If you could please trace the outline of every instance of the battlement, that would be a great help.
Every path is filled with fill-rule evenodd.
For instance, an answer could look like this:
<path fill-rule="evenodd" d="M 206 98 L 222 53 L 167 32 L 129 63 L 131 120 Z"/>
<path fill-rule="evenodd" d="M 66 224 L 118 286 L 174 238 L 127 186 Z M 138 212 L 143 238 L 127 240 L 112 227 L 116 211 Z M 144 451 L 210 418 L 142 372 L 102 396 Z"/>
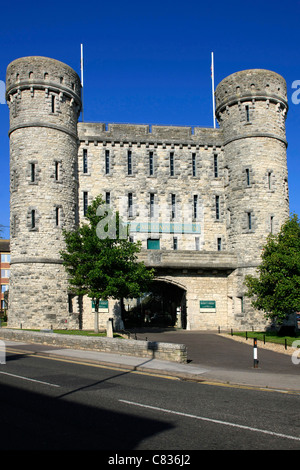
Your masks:
<path fill-rule="evenodd" d="M 187 126 L 144 125 L 136 124 L 123 124 L 111 123 L 106 125 L 105 123 L 92 123 L 82 122 L 78 124 L 78 135 L 80 141 L 113 141 L 117 142 L 122 141 L 146 143 L 168 143 L 193 144 L 215 146 L 221 146 L 223 141 L 221 129 L 206 128 Z"/>
<path fill-rule="evenodd" d="M 218 85 L 215 92 L 216 100 L 216 110 L 217 114 L 221 108 L 237 101 L 242 101 L 256 99 L 272 99 L 280 102 L 287 107 L 287 90 L 286 83 L 283 77 L 275 72 L 261 69 L 252 69 L 234 73 L 222 80 Z"/>
<path fill-rule="evenodd" d="M 59 90 L 62 92 L 67 92 L 77 99 L 81 97 L 81 87 L 80 80 L 76 72 L 69 66 L 57 60 L 44 57 L 35 56 L 33 57 L 26 57 L 17 59 L 10 63 L 7 68 L 6 79 L 6 97 L 15 92 L 24 88 L 39 88 L 46 89 L 44 88 Z"/>

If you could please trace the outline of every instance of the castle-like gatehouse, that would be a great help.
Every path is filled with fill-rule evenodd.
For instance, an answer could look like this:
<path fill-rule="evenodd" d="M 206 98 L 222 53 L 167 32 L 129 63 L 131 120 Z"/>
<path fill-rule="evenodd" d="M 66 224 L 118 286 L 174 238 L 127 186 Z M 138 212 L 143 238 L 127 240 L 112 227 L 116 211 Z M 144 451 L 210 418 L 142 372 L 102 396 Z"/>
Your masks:
<path fill-rule="evenodd" d="M 220 128 L 158 126 L 78 122 L 81 106 L 81 88 L 79 76 L 68 66 L 56 60 L 42 57 L 25 57 L 13 61 L 7 68 L 6 97 L 10 112 L 11 205 L 11 270 L 8 323 L 10 327 L 37 328 L 79 327 L 94 328 L 92 300 L 84 298 L 82 310 L 69 293 L 66 273 L 59 255 L 64 246 L 61 228 L 72 230 L 83 220 L 87 206 L 98 194 L 130 224 L 132 241 L 142 240 L 140 259 L 157 270 L 157 282 L 177 289 L 175 309 L 178 313 L 178 325 L 188 329 L 233 329 L 260 328 L 266 324 L 262 314 L 254 311 L 245 293 L 244 279 L 246 274 L 254 274 L 260 260 L 261 249 L 269 233 L 276 233 L 289 215 L 285 122 L 288 106 L 285 80 L 275 72 L 257 69 L 237 72 L 224 79 L 216 88 L 216 117 Z M 117 302 L 110 300 L 102 305 L 99 326 L 106 326 L 107 318 L 114 317 L 118 326 L 119 310 Z"/>

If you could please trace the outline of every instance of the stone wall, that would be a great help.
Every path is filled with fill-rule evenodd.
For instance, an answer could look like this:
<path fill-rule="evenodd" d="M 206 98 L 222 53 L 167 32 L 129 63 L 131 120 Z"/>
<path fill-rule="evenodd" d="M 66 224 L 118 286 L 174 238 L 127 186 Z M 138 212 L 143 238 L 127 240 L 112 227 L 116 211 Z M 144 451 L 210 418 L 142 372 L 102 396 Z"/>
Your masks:
<path fill-rule="evenodd" d="M 187 363 L 187 347 L 183 344 L 167 343 L 136 340 L 129 340 L 121 338 L 93 337 L 87 337 L 72 335 L 67 335 L 51 333 L 35 332 L 28 332 L 20 330 L 0 329 L 0 338 L 13 341 L 25 341 L 30 343 L 34 343 L 65 348 L 81 349 L 116 354 L 164 360 L 182 363 Z"/>

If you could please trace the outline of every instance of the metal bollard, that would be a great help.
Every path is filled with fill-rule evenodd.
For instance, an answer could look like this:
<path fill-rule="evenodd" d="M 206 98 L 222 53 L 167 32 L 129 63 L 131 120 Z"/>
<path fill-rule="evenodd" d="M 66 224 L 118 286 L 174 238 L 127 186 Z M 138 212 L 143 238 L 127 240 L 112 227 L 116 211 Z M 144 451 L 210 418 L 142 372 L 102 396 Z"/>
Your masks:
<path fill-rule="evenodd" d="M 259 362 L 257 358 L 257 338 L 254 338 L 253 345 L 253 356 L 254 364 L 254 368 L 258 368 L 258 362 Z"/>

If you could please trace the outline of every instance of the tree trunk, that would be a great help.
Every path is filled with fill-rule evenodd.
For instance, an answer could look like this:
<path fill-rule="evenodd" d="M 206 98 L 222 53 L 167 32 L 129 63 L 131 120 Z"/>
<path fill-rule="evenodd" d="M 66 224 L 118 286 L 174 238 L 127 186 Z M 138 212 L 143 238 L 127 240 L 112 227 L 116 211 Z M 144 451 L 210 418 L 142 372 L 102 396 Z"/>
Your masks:
<path fill-rule="evenodd" d="M 97 333 L 99 332 L 99 311 L 98 313 L 99 305 L 99 299 L 95 299 L 95 306 L 94 323 L 94 332 Z"/>

